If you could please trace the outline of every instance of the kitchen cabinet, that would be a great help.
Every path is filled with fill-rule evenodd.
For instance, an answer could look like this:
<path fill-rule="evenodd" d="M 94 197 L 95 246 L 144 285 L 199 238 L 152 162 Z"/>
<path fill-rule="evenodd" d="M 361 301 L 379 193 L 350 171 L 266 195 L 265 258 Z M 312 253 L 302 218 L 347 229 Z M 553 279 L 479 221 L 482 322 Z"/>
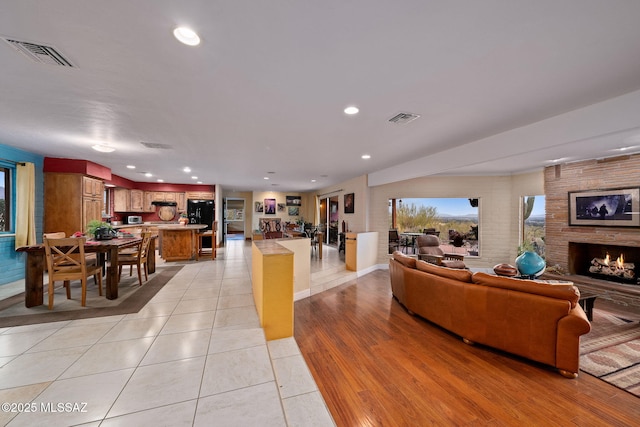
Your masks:
<path fill-rule="evenodd" d="M 81 174 L 63 173 L 44 173 L 44 225 L 43 232 L 64 232 L 68 237 L 77 231 L 86 231 L 87 224 L 92 220 L 102 220 L 104 184 L 101 180 Z"/>
<path fill-rule="evenodd" d="M 151 199 L 149 203 L 154 202 L 175 202 L 177 207 L 177 211 L 186 211 L 186 200 L 185 193 L 181 192 L 154 192 L 150 195 Z M 150 210 L 155 212 L 155 209 Z"/>
<path fill-rule="evenodd" d="M 178 212 L 182 212 L 186 211 L 187 206 L 186 205 L 186 196 L 184 192 L 180 193 L 175 193 L 176 195 L 177 210 Z"/>
<path fill-rule="evenodd" d="M 131 197 L 129 189 L 121 188 L 114 188 L 114 212 L 129 212 L 131 209 Z"/>
<path fill-rule="evenodd" d="M 130 212 L 143 212 L 144 198 L 144 193 L 142 190 L 132 189 L 130 191 Z"/>
<path fill-rule="evenodd" d="M 153 201 L 155 201 L 160 202 L 165 201 L 165 192 L 154 192 L 153 195 Z"/>
<path fill-rule="evenodd" d="M 214 199 L 214 193 L 212 192 L 196 192 L 192 191 L 190 192 L 186 192 L 186 199 L 195 200 L 210 200 Z"/>
<path fill-rule="evenodd" d="M 87 176 L 82 176 L 83 188 L 83 196 L 88 197 L 102 198 L 104 189 L 103 181 Z"/>
<path fill-rule="evenodd" d="M 145 191 L 144 190 L 143 199 L 144 197 L 143 212 L 155 212 L 156 209 L 152 202 L 154 201 L 154 196 L 155 192 Z"/>

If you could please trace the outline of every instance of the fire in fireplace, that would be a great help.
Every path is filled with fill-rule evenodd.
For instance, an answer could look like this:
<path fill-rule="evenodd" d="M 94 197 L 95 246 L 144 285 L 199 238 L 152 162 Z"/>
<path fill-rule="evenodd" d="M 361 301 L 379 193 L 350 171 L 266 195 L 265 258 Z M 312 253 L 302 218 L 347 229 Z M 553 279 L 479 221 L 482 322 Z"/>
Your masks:
<path fill-rule="evenodd" d="M 616 260 L 612 260 L 608 252 L 604 259 L 595 257 L 591 261 L 591 265 L 589 268 L 589 272 L 593 274 L 605 276 L 606 279 L 613 278 L 631 282 L 635 280 L 635 263 L 625 263 L 624 258 L 624 254 L 621 254 Z"/>
<path fill-rule="evenodd" d="M 628 284 L 638 285 L 638 277 L 635 270 L 635 266 L 640 264 L 640 247 L 604 244 L 585 243 L 577 242 L 569 242 L 569 273 L 594 277 L 594 278 Z M 618 255 L 617 259 L 612 259 L 612 254 L 614 256 Z"/>

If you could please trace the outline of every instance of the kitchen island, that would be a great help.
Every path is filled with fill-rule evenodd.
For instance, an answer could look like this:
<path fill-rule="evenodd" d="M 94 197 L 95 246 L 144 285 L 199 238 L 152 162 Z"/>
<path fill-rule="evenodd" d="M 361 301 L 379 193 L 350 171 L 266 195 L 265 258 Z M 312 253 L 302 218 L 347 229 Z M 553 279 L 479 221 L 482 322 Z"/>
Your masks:
<path fill-rule="evenodd" d="M 185 225 L 173 224 L 171 225 L 159 225 L 158 228 L 161 244 L 161 257 L 166 261 L 182 261 L 191 260 L 195 258 L 197 250 L 197 238 L 196 233 L 208 227 L 204 224 L 191 224 Z"/>

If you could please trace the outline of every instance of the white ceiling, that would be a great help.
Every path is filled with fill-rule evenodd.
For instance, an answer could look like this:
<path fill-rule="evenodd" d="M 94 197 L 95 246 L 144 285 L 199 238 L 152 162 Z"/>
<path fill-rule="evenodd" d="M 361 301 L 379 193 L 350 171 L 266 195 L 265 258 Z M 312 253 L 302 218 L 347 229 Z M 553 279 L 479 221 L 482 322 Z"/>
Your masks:
<path fill-rule="evenodd" d="M 460 1 L 406 0 L 276 1 L 146 0 L 24 0 L 0 2 L 0 36 L 53 46 L 74 64 L 74 69 L 31 62 L 0 40 L 0 143 L 48 156 L 87 159 L 111 168 L 112 173 L 135 181 L 192 183 L 191 174 L 206 184 L 219 184 L 230 190 L 307 191 L 326 187 L 368 173 L 371 185 L 432 174 L 493 174 L 516 173 L 542 167 L 557 158 L 573 159 L 615 156 L 613 149 L 640 143 L 640 2 L 631 0 L 472 0 Z M 182 46 L 171 34 L 177 25 L 186 25 L 198 32 L 203 42 L 197 47 Z M 404 126 L 387 122 L 399 112 L 417 113 L 422 117 Z M 117 151 L 105 155 L 89 148 L 96 143 L 112 145 Z M 361 109 L 357 116 L 347 116 L 341 111 L 352 103 Z M 147 149 L 141 142 L 167 145 L 168 149 Z M 192 167 L 192 174 L 181 172 L 184 166 Z M 145 178 L 140 172 L 153 172 L 153 178 Z"/>

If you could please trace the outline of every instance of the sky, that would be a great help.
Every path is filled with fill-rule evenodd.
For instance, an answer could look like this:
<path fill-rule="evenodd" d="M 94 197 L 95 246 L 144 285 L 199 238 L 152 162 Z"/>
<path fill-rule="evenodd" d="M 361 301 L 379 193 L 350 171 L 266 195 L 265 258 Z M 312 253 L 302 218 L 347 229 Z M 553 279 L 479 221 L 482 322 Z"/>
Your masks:
<path fill-rule="evenodd" d="M 472 208 L 467 198 L 401 198 L 403 204 L 414 204 L 417 206 L 436 206 L 438 214 L 444 215 L 459 216 L 474 214 L 478 214 L 477 208 Z M 536 216 L 545 214 L 545 200 L 544 196 L 537 196 L 535 200 L 533 210 L 531 215 Z M 479 203 L 483 203 L 481 199 Z"/>

